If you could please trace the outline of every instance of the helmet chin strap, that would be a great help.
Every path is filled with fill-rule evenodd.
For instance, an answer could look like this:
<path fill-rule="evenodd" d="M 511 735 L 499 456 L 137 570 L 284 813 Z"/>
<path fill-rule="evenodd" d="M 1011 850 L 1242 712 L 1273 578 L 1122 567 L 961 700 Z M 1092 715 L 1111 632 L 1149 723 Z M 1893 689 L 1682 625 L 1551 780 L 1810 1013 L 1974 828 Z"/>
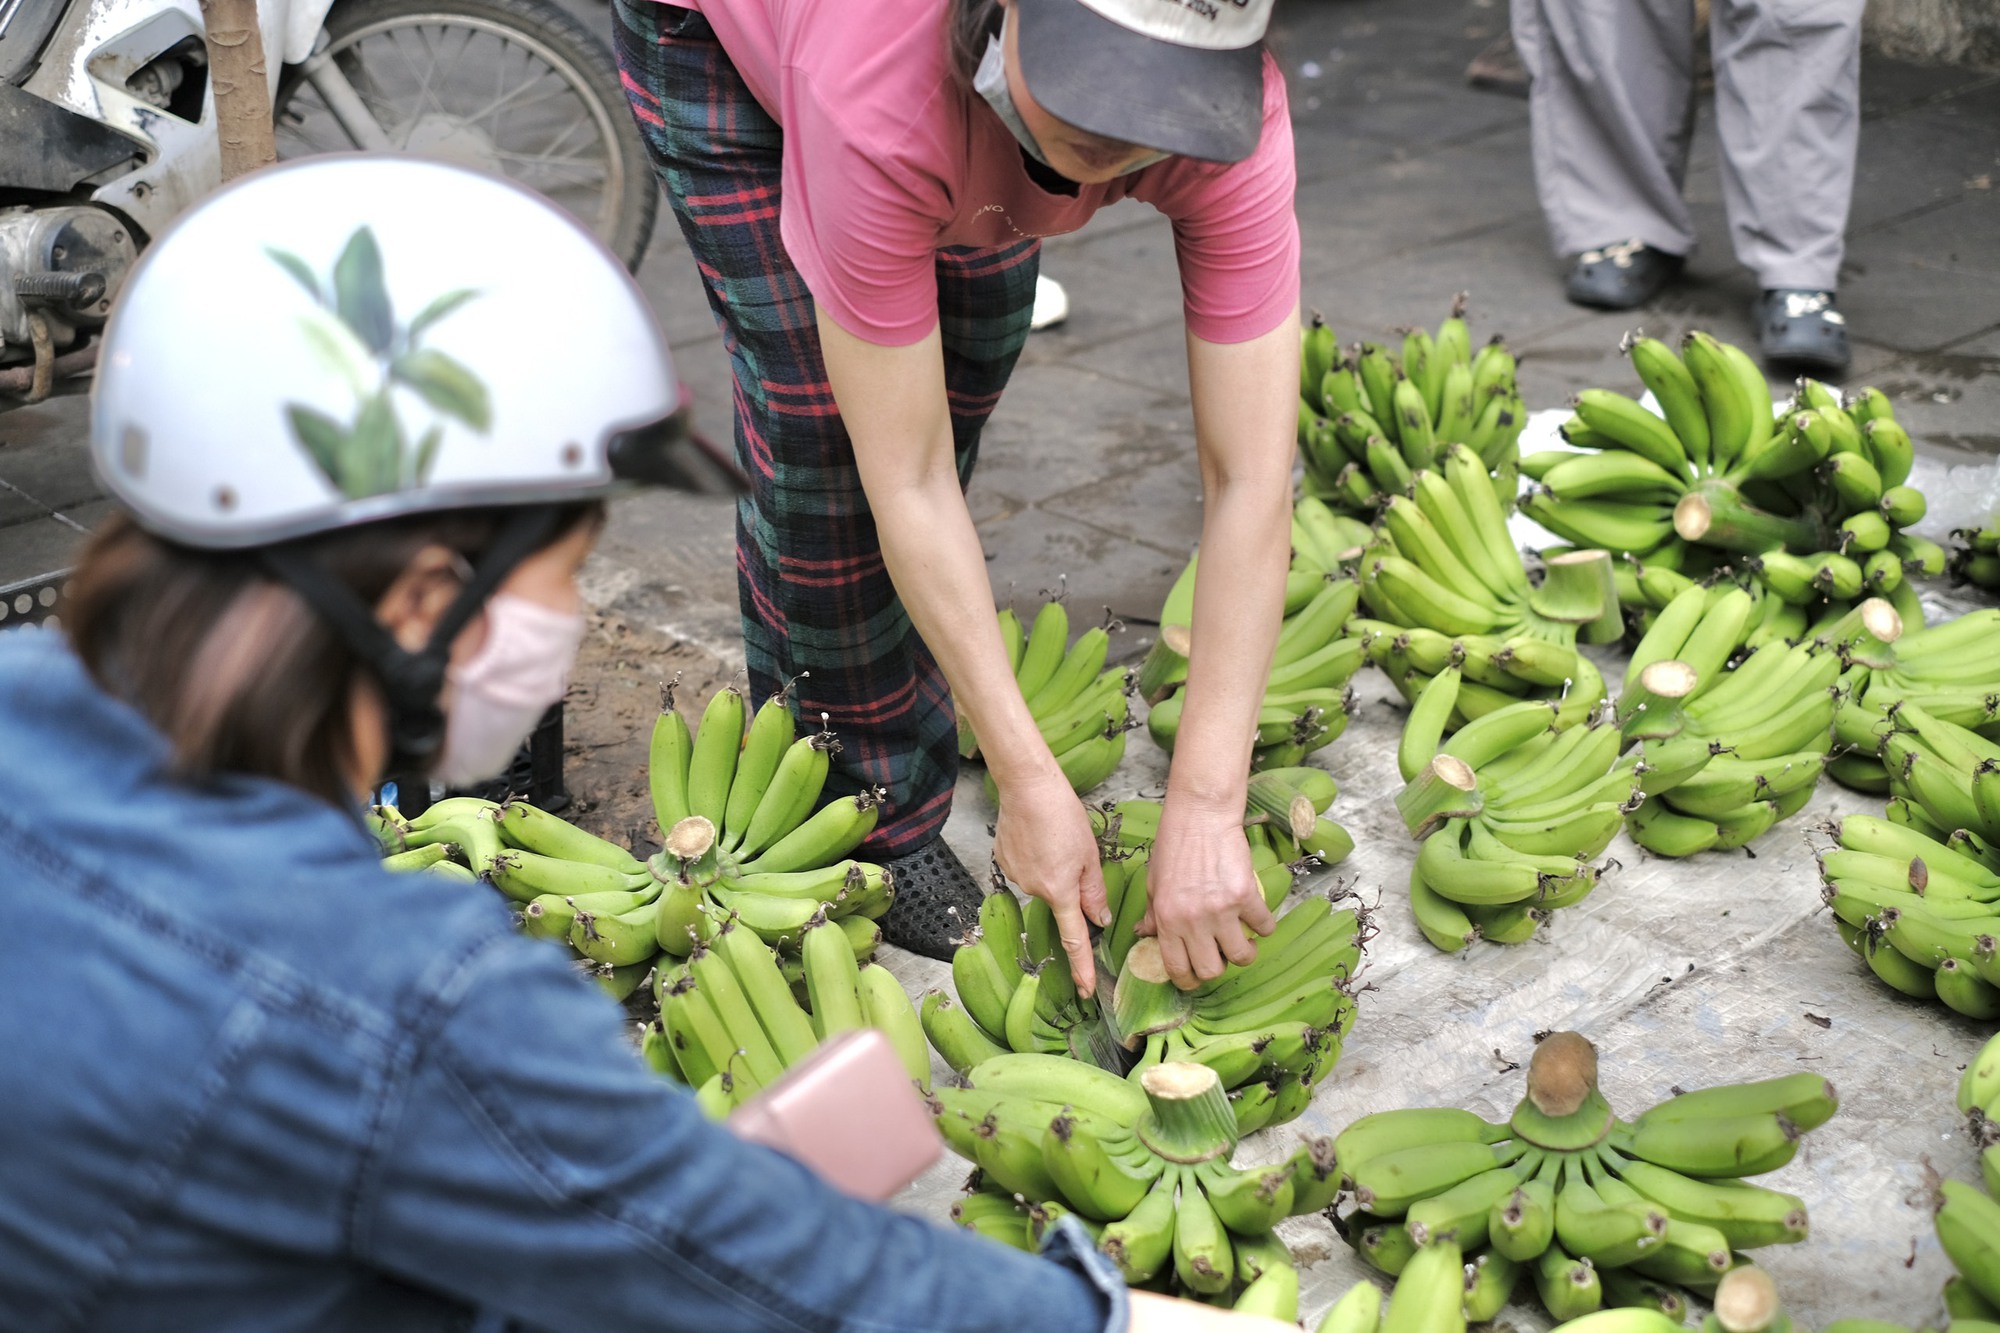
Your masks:
<path fill-rule="evenodd" d="M 295 547 L 266 547 L 258 552 L 264 566 L 306 600 L 377 677 L 388 705 L 389 772 L 430 771 L 444 742 L 445 716 L 440 703 L 452 645 L 459 633 L 512 571 L 555 536 L 560 510 L 552 505 L 518 509 L 506 519 L 489 547 L 474 565 L 472 577 L 441 616 L 423 649 L 415 652 L 402 648 L 359 595 Z"/>

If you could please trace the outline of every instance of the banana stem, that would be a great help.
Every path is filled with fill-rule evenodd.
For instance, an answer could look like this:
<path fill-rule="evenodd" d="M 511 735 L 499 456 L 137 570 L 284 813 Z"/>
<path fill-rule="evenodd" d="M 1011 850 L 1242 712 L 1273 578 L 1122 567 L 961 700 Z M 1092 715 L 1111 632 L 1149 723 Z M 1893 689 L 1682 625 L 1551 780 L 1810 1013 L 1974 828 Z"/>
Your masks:
<path fill-rule="evenodd" d="M 1682 497 L 1673 510 L 1674 531 L 1684 540 L 1752 556 L 1779 548 L 1803 552 L 1819 550 L 1830 545 L 1809 521 L 1772 514 L 1748 503 L 1733 484 L 1718 478 L 1709 478 Z"/>
<path fill-rule="evenodd" d="M 1112 1017 L 1115 1032 L 1125 1049 L 1136 1051 L 1145 1045 L 1147 1037 L 1177 1029 L 1187 1021 L 1193 1010 L 1193 997 L 1172 984 L 1164 965 L 1158 940 L 1149 937 L 1138 940 L 1127 954 L 1113 990 Z"/>
<path fill-rule="evenodd" d="M 1483 799 L 1477 789 L 1477 777 L 1471 768 L 1455 756 L 1440 753 L 1396 796 L 1395 803 L 1414 839 L 1423 839 L 1446 819 L 1476 816 L 1483 808 Z"/>
<path fill-rule="evenodd" d="M 1237 1142 L 1237 1120 L 1215 1071 L 1203 1065 L 1184 1062 L 1167 1062 L 1148 1068 L 1139 1080 L 1151 1108 L 1135 1128 L 1138 1138 L 1158 1156 L 1185 1166 L 1229 1155 Z"/>
<path fill-rule="evenodd" d="M 1545 579 L 1529 600 L 1535 612 L 1546 619 L 1574 625 L 1595 627 L 1608 613 L 1615 619 L 1618 632 L 1622 634 L 1622 619 L 1617 619 L 1619 611 L 1609 552 L 1601 550 L 1579 550 L 1551 557 L 1545 563 Z"/>
<path fill-rule="evenodd" d="M 1715 1320 L 1726 1333 L 1762 1333 L 1778 1320 L 1781 1308 L 1775 1284 L 1765 1271 L 1753 1265 L 1745 1265 L 1724 1275 L 1716 1289 L 1713 1308 Z"/>
<path fill-rule="evenodd" d="M 1148 704 L 1158 703 L 1173 687 L 1186 679 L 1191 641 L 1188 627 L 1176 624 L 1163 624 L 1158 635 L 1139 666 L 1137 689 Z"/>
<path fill-rule="evenodd" d="M 1630 690 L 1620 698 L 1618 709 L 1621 730 L 1627 740 L 1667 739 L 1679 734 L 1685 724 L 1678 702 L 1692 694 L 1699 683 L 1696 672 L 1687 664 L 1676 659 L 1666 659 L 1646 665 Z"/>

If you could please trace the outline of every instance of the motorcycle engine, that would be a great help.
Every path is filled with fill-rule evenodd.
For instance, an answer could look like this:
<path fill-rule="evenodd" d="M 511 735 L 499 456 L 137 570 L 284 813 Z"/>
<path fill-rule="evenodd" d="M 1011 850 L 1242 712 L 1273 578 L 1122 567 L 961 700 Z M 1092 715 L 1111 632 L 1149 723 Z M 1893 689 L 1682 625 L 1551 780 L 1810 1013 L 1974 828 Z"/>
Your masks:
<path fill-rule="evenodd" d="M 0 209 L 0 365 L 32 360 L 38 315 L 55 351 L 69 348 L 103 323 L 139 251 L 128 224 L 108 210 L 90 205 Z"/>

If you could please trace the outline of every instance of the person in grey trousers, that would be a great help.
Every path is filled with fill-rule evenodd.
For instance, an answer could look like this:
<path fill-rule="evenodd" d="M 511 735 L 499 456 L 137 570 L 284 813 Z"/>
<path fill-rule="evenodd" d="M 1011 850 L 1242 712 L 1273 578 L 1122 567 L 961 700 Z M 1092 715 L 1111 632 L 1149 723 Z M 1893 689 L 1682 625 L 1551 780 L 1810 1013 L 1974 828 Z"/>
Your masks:
<path fill-rule="evenodd" d="M 1682 191 L 1694 121 L 1696 11 L 1694 0 L 1512 0 L 1512 31 L 1530 83 L 1532 153 L 1538 193 L 1558 254 L 1576 257 L 1566 287 L 1571 301 L 1600 308 L 1627 309 L 1646 303 L 1677 275 L 1697 240 Z M 1847 332 L 1835 298 L 1854 179 L 1859 123 L 1859 39 L 1864 0 L 1712 0 L 1710 23 L 1723 191 L 1734 251 L 1763 289 L 1755 313 L 1763 353 L 1774 365 L 1828 376 L 1844 372 L 1850 359 Z"/>

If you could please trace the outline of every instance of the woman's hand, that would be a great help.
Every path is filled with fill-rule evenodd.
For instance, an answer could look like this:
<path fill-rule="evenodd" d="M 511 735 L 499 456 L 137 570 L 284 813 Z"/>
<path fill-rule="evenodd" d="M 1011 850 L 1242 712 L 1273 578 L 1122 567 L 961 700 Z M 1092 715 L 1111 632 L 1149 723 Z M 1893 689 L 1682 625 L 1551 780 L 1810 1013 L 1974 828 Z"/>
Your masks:
<path fill-rule="evenodd" d="M 1095 970 L 1087 924 L 1109 925 L 1109 916 L 1095 833 L 1079 798 L 1051 762 L 1050 772 L 1000 783 L 1000 812 L 995 830 L 994 859 L 1010 880 L 1052 908 L 1075 984 L 1084 995 L 1095 994 Z"/>
<path fill-rule="evenodd" d="M 1258 1316 L 1244 1315 L 1146 1292 L 1132 1291 L 1129 1296 L 1131 1313 L 1127 1333 L 1298 1333 L 1298 1325 Z"/>
<path fill-rule="evenodd" d="M 1149 911 L 1138 927 L 1140 933 L 1157 935 L 1168 976 L 1184 990 L 1221 975 L 1226 963 L 1248 964 L 1256 958 L 1256 946 L 1244 933 L 1245 925 L 1259 935 L 1269 935 L 1275 924 L 1254 871 L 1242 824 L 1242 809 L 1221 810 L 1169 791 L 1148 863 Z"/>

